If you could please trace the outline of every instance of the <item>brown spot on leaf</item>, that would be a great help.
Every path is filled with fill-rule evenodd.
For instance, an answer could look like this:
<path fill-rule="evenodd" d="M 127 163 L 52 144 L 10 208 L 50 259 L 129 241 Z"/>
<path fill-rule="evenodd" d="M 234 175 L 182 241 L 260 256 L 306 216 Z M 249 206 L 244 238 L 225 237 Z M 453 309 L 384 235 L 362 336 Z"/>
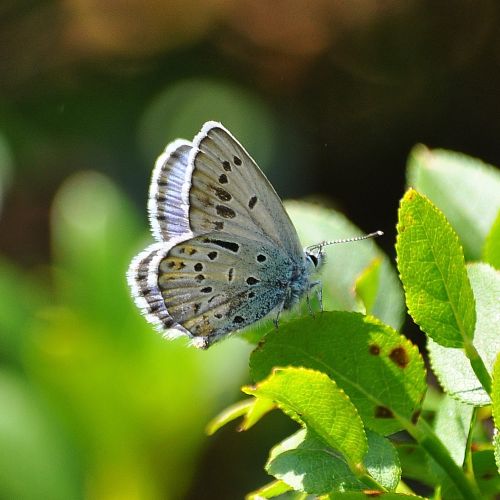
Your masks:
<path fill-rule="evenodd" d="M 378 497 L 383 495 L 383 492 L 378 490 L 362 490 L 362 493 L 366 496 L 372 498 Z"/>
<path fill-rule="evenodd" d="M 389 418 L 394 418 L 393 412 L 388 408 L 384 406 L 376 406 L 375 409 L 375 417 L 378 418 L 388 419 Z"/>
<path fill-rule="evenodd" d="M 406 350 L 404 347 L 400 346 L 395 348 L 390 352 L 389 357 L 392 361 L 402 368 L 404 368 L 408 365 L 409 361 L 409 358 Z"/>
<path fill-rule="evenodd" d="M 376 356 L 380 354 L 380 348 L 377 344 L 373 344 L 369 346 L 369 353 Z"/>
<path fill-rule="evenodd" d="M 420 416 L 421 412 L 421 410 L 418 410 L 414 412 L 411 417 L 411 422 L 414 424 L 416 424 Z"/>

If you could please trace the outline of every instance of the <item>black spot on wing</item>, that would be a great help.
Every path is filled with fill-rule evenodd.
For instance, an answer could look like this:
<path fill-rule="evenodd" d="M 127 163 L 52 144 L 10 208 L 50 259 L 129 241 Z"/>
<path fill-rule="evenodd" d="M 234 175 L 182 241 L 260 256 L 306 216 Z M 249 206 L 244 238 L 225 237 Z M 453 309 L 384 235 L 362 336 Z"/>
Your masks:
<path fill-rule="evenodd" d="M 235 156 L 233 157 L 233 161 L 236 166 L 240 166 L 242 163 L 242 161 L 239 157 Z"/>
<path fill-rule="evenodd" d="M 216 186 L 210 186 L 219 200 L 224 201 L 229 201 L 232 199 L 232 195 L 224 189 Z"/>
<path fill-rule="evenodd" d="M 218 179 L 220 184 L 224 184 L 228 183 L 228 179 L 226 175 L 227 174 L 221 174 Z"/>
<path fill-rule="evenodd" d="M 203 264 L 201 263 L 196 263 L 194 266 L 194 270 L 198 272 L 202 271 L 203 269 Z"/>
<path fill-rule="evenodd" d="M 217 214 L 224 218 L 232 218 L 236 217 L 236 214 L 234 210 L 229 207 L 225 205 L 216 205 L 215 207 Z"/>
<path fill-rule="evenodd" d="M 231 165 L 229 161 L 226 160 L 222 162 L 222 167 L 223 165 L 224 170 L 228 172 L 232 170 Z"/>
<path fill-rule="evenodd" d="M 252 196 L 249 200 L 248 205 L 250 209 L 253 209 L 256 204 L 258 199 L 257 196 Z"/>
<path fill-rule="evenodd" d="M 206 243 L 211 243 L 216 245 L 222 248 L 224 248 L 233 252 L 236 253 L 238 252 L 240 247 L 237 243 L 223 240 L 213 239 L 209 238 L 205 238 L 204 241 Z"/>

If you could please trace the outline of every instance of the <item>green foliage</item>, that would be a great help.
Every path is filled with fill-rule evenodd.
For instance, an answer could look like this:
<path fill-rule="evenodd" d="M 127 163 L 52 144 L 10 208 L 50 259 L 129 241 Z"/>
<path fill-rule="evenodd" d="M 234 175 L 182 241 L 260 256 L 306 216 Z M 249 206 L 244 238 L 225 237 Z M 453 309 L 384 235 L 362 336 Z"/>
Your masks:
<path fill-rule="evenodd" d="M 465 269 L 463 253 L 455 233 L 441 212 L 432 205 L 430 201 L 415 191 L 410 189 L 403 198 L 399 212 L 398 233 L 396 248 L 398 256 L 398 267 L 405 291 L 410 315 L 426 334 L 440 344 L 449 347 L 462 347 L 472 340 L 476 318 L 473 293 Z"/>
<path fill-rule="evenodd" d="M 269 374 L 274 366 L 303 366 L 324 372 L 342 388 L 356 406 L 365 425 L 375 431 L 385 435 L 399 431 L 414 418 L 425 393 L 425 369 L 417 348 L 394 330 L 374 318 L 346 312 L 326 312 L 312 319 L 302 318 L 268 334 L 265 341 L 252 354 L 250 361 L 251 376 L 255 380 L 260 380 Z"/>
<path fill-rule="evenodd" d="M 427 387 L 425 365 L 418 349 L 397 330 L 401 327 L 401 288 L 395 281 L 389 260 L 375 248 L 374 242 L 357 246 L 355 251 L 341 247 L 329 261 L 322 277 L 325 291 L 325 309 L 334 311 L 285 320 L 278 330 L 271 328 L 250 356 L 250 374 L 256 385 L 243 387 L 243 392 L 254 396 L 222 413 L 210 424 L 210 433 L 237 417 L 244 417 L 241 428 L 248 429 L 273 408 L 279 408 L 302 428 L 273 447 L 264 469 L 276 480 L 250 494 L 248 498 L 284 498 L 352 499 L 383 495 L 383 499 L 417 497 L 404 481 L 410 479 L 431 489 L 436 499 L 492 499 L 499 489 L 500 441 L 498 430 L 492 436 L 484 422 L 491 414 L 477 407 L 492 405 L 496 428 L 500 413 L 500 356 L 499 316 L 500 312 L 500 273 L 495 269 L 499 244 L 498 214 L 500 188 L 498 173 L 480 162 L 455 153 L 428 150 L 422 146 L 413 150 L 409 164 L 409 179 L 416 189 L 409 189 L 400 203 L 396 249 L 398 268 L 409 313 L 427 339 L 431 365 L 445 393 L 432 389 L 422 406 Z M 334 238 L 353 233 L 343 216 L 298 202 L 286 205 L 305 244 L 321 240 L 325 234 Z M 467 259 L 483 254 L 485 262 L 466 263 Z"/>
<path fill-rule="evenodd" d="M 483 260 L 488 263 L 496 269 L 500 269 L 500 211 L 499 211 L 490 231 L 487 235 L 483 251 Z"/>
<path fill-rule="evenodd" d="M 468 260 L 479 259 L 481 255 L 484 241 L 500 208 L 500 174 L 496 168 L 476 159 L 455 152 L 438 149 L 430 150 L 419 144 L 410 154 L 408 165 L 408 179 L 409 185 L 428 197 L 444 214 L 458 234 Z"/>
<path fill-rule="evenodd" d="M 500 354 L 498 354 L 494 367 L 493 372 L 492 398 L 493 404 L 492 408 L 495 428 L 494 441 L 494 452 L 497 466 L 500 473 Z"/>
<path fill-rule="evenodd" d="M 477 316 L 473 343 L 480 356 L 490 373 L 495 360 L 496 353 L 500 352 L 500 337 L 498 327 L 498 305 L 500 301 L 500 274 L 488 265 L 481 262 L 467 265 L 467 272 L 475 297 Z M 490 405 L 490 397 L 479 381 L 469 360 L 463 350 L 443 346 L 428 338 L 428 350 L 433 369 L 447 393 L 465 403 L 475 405 Z"/>

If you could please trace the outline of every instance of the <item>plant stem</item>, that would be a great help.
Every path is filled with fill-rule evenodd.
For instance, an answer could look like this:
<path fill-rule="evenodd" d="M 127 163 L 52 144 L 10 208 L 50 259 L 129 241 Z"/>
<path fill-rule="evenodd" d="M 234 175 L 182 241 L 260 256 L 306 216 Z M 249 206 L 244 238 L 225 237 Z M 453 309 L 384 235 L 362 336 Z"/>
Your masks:
<path fill-rule="evenodd" d="M 472 458 L 472 452 L 471 448 L 473 431 L 476 423 L 477 413 L 477 408 L 474 408 L 470 424 L 469 432 L 466 445 L 464 463 L 464 469 L 466 477 L 468 477 L 471 482 L 476 483 L 473 467 Z"/>
<path fill-rule="evenodd" d="M 477 377 L 481 383 L 486 392 L 491 395 L 491 388 L 492 384 L 491 377 L 483 361 L 475 347 L 471 342 L 467 342 L 464 346 L 465 353 L 469 360 L 472 368 Z"/>
<path fill-rule="evenodd" d="M 374 490 L 383 492 L 387 492 L 387 489 L 376 481 L 368 472 L 366 468 L 363 464 L 357 464 L 350 467 L 359 480 L 366 484 L 366 485 Z"/>
<path fill-rule="evenodd" d="M 443 470 L 454 484 L 465 500 L 481 500 L 481 494 L 476 485 L 466 477 L 462 469 L 454 462 L 446 448 L 438 438 L 430 426 L 422 419 L 418 422 L 418 427 L 412 424 L 406 426 L 407 430 L 437 463 Z"/>

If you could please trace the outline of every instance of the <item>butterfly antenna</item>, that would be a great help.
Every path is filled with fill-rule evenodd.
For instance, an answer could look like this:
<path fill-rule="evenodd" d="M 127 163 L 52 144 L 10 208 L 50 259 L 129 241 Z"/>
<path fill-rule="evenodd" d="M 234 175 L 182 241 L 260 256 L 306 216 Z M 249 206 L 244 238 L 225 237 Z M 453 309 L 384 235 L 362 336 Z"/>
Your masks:
<path fill-rule="evenodd" d="M 361 236 L 344 239 L 326 241 L 307 247 L 307 250 L 313 250 L 317 249 L 321 250 L 325 246 L 342 243 L 346 243 L 358 241 L 378 237 L 384 234 L 381 230 Z"/>

